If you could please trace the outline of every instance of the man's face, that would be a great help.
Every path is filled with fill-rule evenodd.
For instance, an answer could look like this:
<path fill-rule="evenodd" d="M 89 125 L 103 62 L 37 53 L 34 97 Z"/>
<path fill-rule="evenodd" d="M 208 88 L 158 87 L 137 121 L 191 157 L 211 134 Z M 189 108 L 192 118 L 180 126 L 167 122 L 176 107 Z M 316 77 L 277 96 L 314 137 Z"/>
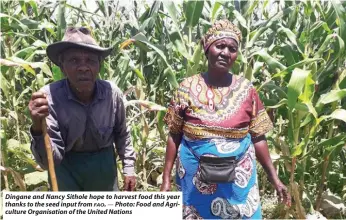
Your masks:
<path fill-rule="evenodd" d="M 67 50 L 63 54 L 63 58 L 61 68 L 64 73 L 68 79 L 71 86 L 75 88 L 79 93 L 89 92 L 93 91 L 95 84 L 96 79 L 100 69 L 100 62 L 98 54 L 92 52 L 87 50 L 76 48 L 72 48 Z"/>

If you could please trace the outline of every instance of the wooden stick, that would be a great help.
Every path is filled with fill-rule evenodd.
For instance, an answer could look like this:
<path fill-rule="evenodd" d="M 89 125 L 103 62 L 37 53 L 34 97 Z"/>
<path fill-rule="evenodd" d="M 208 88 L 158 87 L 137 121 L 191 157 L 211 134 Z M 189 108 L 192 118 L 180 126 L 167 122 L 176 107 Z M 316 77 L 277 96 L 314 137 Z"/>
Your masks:
<path fill-rule="evenodd" d="M 44 137 L 45 146 L 46 150 L 48 163 L 48 167 L 50 175 L 52 187 L 53 192 L 54 191 L 58 191 L 57 179 L 56 178 L 55 170 L 53 157 L 51 145 L 50 138 L 47 132 L 47 127 L 45 118 L 42 122 L 42 129 Z"/>

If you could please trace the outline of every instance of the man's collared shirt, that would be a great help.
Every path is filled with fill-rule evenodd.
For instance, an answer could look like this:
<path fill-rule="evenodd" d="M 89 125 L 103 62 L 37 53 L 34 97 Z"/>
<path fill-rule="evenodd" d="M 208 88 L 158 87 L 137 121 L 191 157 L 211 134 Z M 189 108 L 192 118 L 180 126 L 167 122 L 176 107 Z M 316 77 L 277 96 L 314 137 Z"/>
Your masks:
<path fill-rule="evenodd" d="M 96 80 L 95 94 L 92 102 L 87 105 L 79 102 L 71 90 L 67 78 L 45 86 L 40 90 L 47 95 L 49 110 L 49 115 L 46 119 L 47 125 L 47 131 L 50 137 L 54 161 L 58 165 L 64 157 L 64 154 L 70 151 L 85 152 L 93 152 L 98 151 L 103 148 L 113 146 L 114 142 L 120 159 L 123 161 L 124 175 L 134 175 L 134 164 L 136 159 L 136 155 L 132 146 L 130 133 L 126 125 L 126 116 L 122 93 L 118 87 L 111 82 L 102 80 Z M 38 164 L 43 168 L 47 169 L 47 159 L 43 135 L 39 136 L 33 136 L 31 129 L 30 131 L 32 139 L 31 144 L 31 150 Z"/>

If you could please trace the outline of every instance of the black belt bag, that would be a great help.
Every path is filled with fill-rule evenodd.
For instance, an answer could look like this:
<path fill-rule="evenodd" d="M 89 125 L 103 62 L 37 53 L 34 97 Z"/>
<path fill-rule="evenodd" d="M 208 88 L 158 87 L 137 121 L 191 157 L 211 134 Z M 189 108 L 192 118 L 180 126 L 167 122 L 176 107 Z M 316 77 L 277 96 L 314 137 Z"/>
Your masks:
<path fill-rule="evenodd" d="M 215 184 L 220 183 L 229 183 L 234 181 L 235 179 L 235 169 L 239 160 L 238 159 L 237 161 L 235 156 L 227 157 L 223 157 L 201 156 L 199 158 L 189 146 L 187 146 L 191 152 L 196 158 L 199 162 L 200 170 L 200 179 L 202 182 Z"/>

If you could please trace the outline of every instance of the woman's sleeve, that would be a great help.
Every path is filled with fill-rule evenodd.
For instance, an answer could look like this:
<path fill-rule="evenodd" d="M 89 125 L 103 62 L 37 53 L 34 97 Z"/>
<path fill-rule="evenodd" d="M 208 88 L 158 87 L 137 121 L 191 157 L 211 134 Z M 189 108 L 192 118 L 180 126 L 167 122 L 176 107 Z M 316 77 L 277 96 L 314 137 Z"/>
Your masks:
<path fill-rule="evenodd" d="M 265 134 L 271 130 L 273 129 L 273 124 L 268 115 L 263 105 L 262 101 L 261 101 L 255 88 L 252 88 L 252 114 L 250 124 L 249 133 L 250 133 L 253 140 Z"/>
<path fill-rule="evenodd" d="M 176 90 L 168 106 L 166 114 L 164 118 L 164 121 L 167 125 L 170 133 L 173 134 L 182 134 L 183 132 L 183 127 L 184 121 L 183 117 L 184 113 L 184 108 L 183 101 L 181 98 L 181 91 L 177 90 Z"/>

